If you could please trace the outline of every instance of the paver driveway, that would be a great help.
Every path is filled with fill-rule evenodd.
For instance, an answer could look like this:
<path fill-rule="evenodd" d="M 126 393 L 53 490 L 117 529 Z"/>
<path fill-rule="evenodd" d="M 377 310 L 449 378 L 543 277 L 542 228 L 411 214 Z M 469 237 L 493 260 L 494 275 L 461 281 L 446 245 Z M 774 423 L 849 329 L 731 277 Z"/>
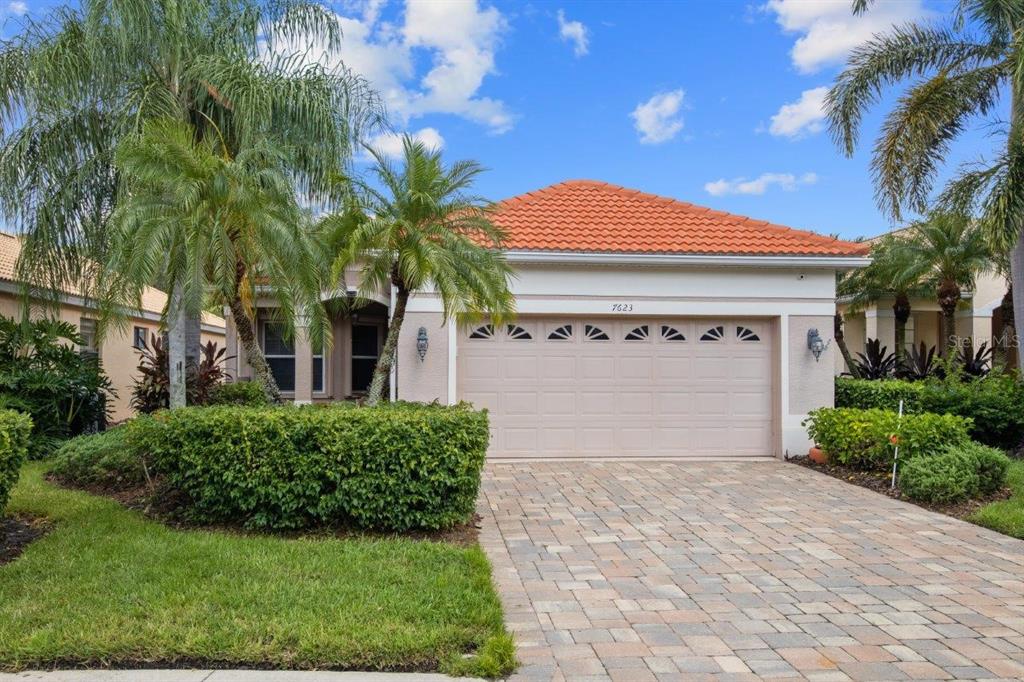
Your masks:
<path fill-rule="evenodd" d="M 906 504 L 784 462 L 646 462 L 576 462 L 488 463 L 481 502 L 484 547 L 491 558 L 511 629 L 517 635 L 522 666 L 515 679 L 614 679 L 619 680 L 805 678 L 827 680 L 974 679 L 1024 679 L 1024 542 Z"/>

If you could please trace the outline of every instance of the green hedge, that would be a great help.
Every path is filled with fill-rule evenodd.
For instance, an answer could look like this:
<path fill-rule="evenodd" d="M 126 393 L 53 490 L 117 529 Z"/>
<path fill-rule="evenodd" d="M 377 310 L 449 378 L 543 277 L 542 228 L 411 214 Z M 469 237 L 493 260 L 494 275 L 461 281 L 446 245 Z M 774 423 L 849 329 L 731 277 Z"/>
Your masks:
<path fill-rule="evenodd" d="M 215 387 L 211 392 L 207 405 L 233 405 L 257 407 L 269 404 L 268 398 L 260 383 L 256 381 L 237 381 L 229 383 L 223 383 Z"/>
<path fill-rule="evenodd" d="M 940 504 L 947 504 L 959 501 L 977 495 L 979 488 L 979 477 L 974 459 L 960 450 L 948 450 L 931 456 L 909 460 L 901 467 L 899 482 L 900 490 L 911 499 L 922 502 Z"/>
<path fill-rule="evenodd" d="M 8 502 L 10 492 L 17 481 L 21 467 L 28 455 L 30 438 L 33 426 L 32 419 L 26 414 L 11 410 L 0 410 L 0 515 Z"/>
<path fill-rule="evenodd" d="M 901 397 L 905 402 L 905 411 L 956 415 L 972 418 L 973 424 L 970 433 L 972 439 L 984 444 L 1005 449 L 1017 449 L 1024 441 L 1024 384 L 1007 375 L 990 375 L 982 379 L 964 382 L 959 380 L 912 382 L 897 380 L 871 381 L 837 377 L 835 387 L 835 406 L 864 409 L 877 408 L 896 411 Z"/>
<path fill-rule="evenodd" d="M 963 445 L 950 447 L 947 451 L 956 452 L 970 459 L 973 463 L 979 479 L 978 492 L 984 495 L 990 495 L 997 491 L 1004 485 L 1010 463 L 1009 458 L 1003 451 L 974 442 Z"/>
<path fill-rule="evenodd" d="M 969 439 L 970 419 L 953 415 L 941 415 L 929 413 L 907 414 L 900 421 L 897 412 L 878 409 L 822 408 L 811 412 L 804 423 L 811 439 L 838 463 L 863 469 L 886 469 L 892 465 L 893 453 L 892 437 L 899 433 L 900 459 L 909 459 L 925 454 L 931 454 L 948 446 L 967 443 Z"/>
<path fill-rule="evenodd" d="M 200 522 L 236 522 L 252 528 L 288 529 L 322 524 L 351 523 L 360 527 L 387 530 L 437 529 L 468 520 L 473 512 L 489 437 L 487 416 L 464 405 L 451 406 L 400 404 L 375 407 L 295 407 L 271 408 L 225 407 L 183 408 L 136 419 L 126 426 L 128 443 L 147 456 L 156 470 L 165 475 L 169 484 L 189 498 L 188 516 Z"/>
<path fill-rule="evenodd" d="M 146 479 L 142 458 L 136 450 L 127 444 L 125 428 L 119 427 L 95 434 L 79 436 L 64 443 L 55 454 L 51 471 L 56 476 L 66 482 L 74 485 L 97 486 L 113 489 L 127 489 L 142 485 Z"/>

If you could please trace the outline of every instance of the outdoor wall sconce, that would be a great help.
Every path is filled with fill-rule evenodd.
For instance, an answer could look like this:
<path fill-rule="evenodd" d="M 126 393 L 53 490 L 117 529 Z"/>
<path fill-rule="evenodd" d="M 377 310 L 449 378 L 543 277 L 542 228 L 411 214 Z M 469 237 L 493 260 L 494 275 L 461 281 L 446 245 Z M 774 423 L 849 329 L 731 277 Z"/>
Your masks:
<path fill-rule="evenodd" d="M 830 344 L 830 340 L 827 344 L 821 337 L 817 328 L 808 329 L 807 338 L 807 344 L 808 348 L 814 357 L 815 361 L 819 361 L 820 357 Z"/>
<path fill-rule="evenodd" d="M 421 326 L 418 331 L 416 345 L 417 352 L 421 361 L 424 361 L 428 346 L 428 337 L 426 328 Z"/>

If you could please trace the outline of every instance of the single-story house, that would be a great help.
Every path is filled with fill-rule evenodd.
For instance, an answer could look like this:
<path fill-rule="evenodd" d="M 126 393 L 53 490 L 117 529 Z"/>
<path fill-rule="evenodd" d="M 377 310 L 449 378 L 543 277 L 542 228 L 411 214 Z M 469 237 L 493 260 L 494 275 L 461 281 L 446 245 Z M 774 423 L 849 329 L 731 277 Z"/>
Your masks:
<path fill-rule="evenodd" d="M 55 317 L 76 325 L 85 341 L 81 350 L 97 353 L 104 371 L 110 379 L 116 394 L 109 404 L 112 421 L 121 421 L 135 414 L 130 405 L 132 389 L 139 375 L 137 370 L 143 343 L 149 343 L 152 334 L 160 332 L 161 316 L 167 302 L 167 293 L 153 287 L 148 287 L 144 292 L 141 309 L 131 312 L 127 329 L 112 329 L 100 343 L 96 334 L 97 312 L 94 304 L 84 297 L 81 290 L 69 290 L 59 296 L 59 310 L 48 305 L 32 309 L 32 317 L 46 316 Z M 22 314 L 21 284 L 16 277 L 16 265 L 21 249 L 21 240 L 15 235 L 0 231 L 0 314 L 18 319 Z M 203 312 L 201 339 L 203 343 L 212 341 L 223 347 L 225 342 L 225 320 L 219 316 Z"/>
<path fill-rule="evenodd" d="M 588 457 L 760 456 L 805 453 L 809 444 L 801 422 L 812 408 L 833 405 L 833 324 L 836 271 L 866 265 L 866 246 L 764 222 L 601 182 L 576 179 L 499 202 L 492 220 L 507 233 L 507 257 L 518 273 L 512 284 L 519 316 L 501 327 L 485 322 L 464 326 L 443 317 L 440 299 L 430 290 L 413 295 L 409 303 L 391 383 L 392 398 L 411 401 L 470 402 L 489 411 L 492 433 L 490 456 L 507 458 Z M 296 343 L 284 338 L 270 299 L 258 301 L 257 326 L 262 346 L 285 395 L 299 403 L 345 399 L 366 389 L 386 332 L 390 295 L 384 292 L 368 306 L 334 321 L 333 345 L 326 355 L 295 334 Z M 252 377 L 228 319 L 228 354 L 237 355 L 234 376 Z"/>
<path fill-rule="evenodd" d="M 978 275 L 972 289 L 963 291 L 963 299 L 956 313 L 956 329 L 950 333 L 960 339 L 970 338 L 975 349 L 985 342 L 990 349 L 998 343 L 1011 354 L 1011 365 L 1015 360 L 1016 346 L 1000 338 L 1004 332 L 1002 303 L 1009 287 L 1008 279 L 991 269 Z M 894 297 L 887 297 L 851 312 L 849 300 L 837 299 L 837 307 L 844 319 L 844 334 L 847 345 L 854 357 L 864 351 L 867 339 L 880 339 L 882 346 L 892 353 L 896 351 Z M 936 296 L 910 298 L 911 313 L 906 325 L 905 346 L 908 350 L 924 342 L 927 348 L 936 347 L 936 353 L 943 348 L 943 316 Z M 835 373 L 840 374 L 848 371 L 840 354 L 835 355 Z M 864 242 L 870 246 L 882 237 L 875 237 Z"/>

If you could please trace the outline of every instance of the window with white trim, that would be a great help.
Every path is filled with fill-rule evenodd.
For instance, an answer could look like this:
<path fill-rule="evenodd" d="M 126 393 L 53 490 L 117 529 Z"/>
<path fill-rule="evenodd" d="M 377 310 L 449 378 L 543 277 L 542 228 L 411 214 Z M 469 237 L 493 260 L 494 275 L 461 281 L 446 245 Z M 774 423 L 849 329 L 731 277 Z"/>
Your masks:
<path fill-rule="evenodd" d="M 285 338 L 285 325 L 269 321 L 263 321 L 261 327 L 261 344 L 265 358 L 278 387 L 282 391 L 291 392 L 295 390 L 295 354 L 293 340 Z"/>
<path fill-rule="evenodd" d="M 146 348 L 148 344 L 148 330 L 144 327 L 135 326 L 133 329 L 133 346 L 135 349 L 142 350 Z"/>
<path fill-rule="evenodd" d="M 96 319 L 84 317 L 80 317 L 79 324 L 79 331 L 83 341 L 79 350 L 95 353 L 99 351 L 97 343 L 97 323 Z"/>

